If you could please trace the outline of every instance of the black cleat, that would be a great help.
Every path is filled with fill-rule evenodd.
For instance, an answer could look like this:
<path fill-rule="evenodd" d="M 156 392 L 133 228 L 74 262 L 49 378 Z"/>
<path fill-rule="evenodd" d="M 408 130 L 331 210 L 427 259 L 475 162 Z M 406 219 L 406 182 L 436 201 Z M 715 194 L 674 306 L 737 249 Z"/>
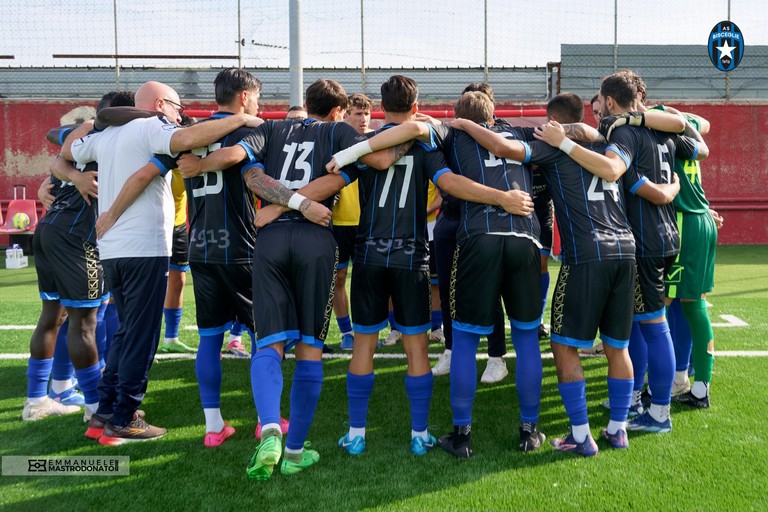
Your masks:
<path fill-rule="evenodd" d="M 686 393 L 680 394 L 672 397 L 672 402 L 686 405 L 701 409 L 706 409 L 710 408 L 710 400 L 708 395 L 702 398 L 697 398 L 690 390 Z"/>
<path fill-rule="evenodd" d="M 457 431 L 458 427 L 455 427 L 454 433 L 440 437 L 439 442 L 441 448 L 457 458 L 464 459 L 472 458 L 473 452 L 470 446 L 470 434 L 458 434 Z"/>
<path fill-rule="evenodd" d="M 546 440 L 546 436 L 541 432 L 539 431 L 536 423 L 522 422 L 519 428 L 520 439 L 519 450 L 523 452 L 535 451 L 539 449 L 542 443 Z"/>
<path fill-rule="evenodd" d="M 550 338 L 550 332 L 548 328 L 543 324 L 540 324 L 538 328 L 538 338 L 541 340 Z"/>

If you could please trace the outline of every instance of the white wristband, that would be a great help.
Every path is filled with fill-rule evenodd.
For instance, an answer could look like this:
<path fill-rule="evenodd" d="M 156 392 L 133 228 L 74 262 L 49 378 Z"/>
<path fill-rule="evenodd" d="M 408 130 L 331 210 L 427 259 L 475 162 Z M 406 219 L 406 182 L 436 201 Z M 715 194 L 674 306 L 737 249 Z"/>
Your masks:
<path fill-rule="evenodd" d="M 345 149 L 340 151 L 333 155 L 340 168 L 355 162 L 360 158 L 371 153 L 372 151 L 369 141 L 365 140 L 366 141 L 359 142 Z"/>
<path fill-rule="evenodd" d="M 306 197 L 298 193 L 294 193 L 289 200 L 287 206 L 292 209 L 299 210 L 301 205 L 306 198 Z"/>
<path fill-rule="evenodd" d="M 563 139 L 559 145 L 559 149 L 568 155 L 572 152 L 573 148 L 577 145 L 567 137 Z"/>

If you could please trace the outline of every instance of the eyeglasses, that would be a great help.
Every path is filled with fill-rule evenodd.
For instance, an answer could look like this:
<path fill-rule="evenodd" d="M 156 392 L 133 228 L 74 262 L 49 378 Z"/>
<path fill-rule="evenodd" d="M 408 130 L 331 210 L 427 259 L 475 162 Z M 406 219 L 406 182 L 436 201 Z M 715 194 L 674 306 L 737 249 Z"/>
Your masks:
<path fill-rule="evenodd" d="M 182 114 L 184 112 L 185 108 L 184 106 L 169 99 L 166 98 L 162 99 L 166 102 L 170 103 L 171 105 L 175 107 L 178 114 Z"/>

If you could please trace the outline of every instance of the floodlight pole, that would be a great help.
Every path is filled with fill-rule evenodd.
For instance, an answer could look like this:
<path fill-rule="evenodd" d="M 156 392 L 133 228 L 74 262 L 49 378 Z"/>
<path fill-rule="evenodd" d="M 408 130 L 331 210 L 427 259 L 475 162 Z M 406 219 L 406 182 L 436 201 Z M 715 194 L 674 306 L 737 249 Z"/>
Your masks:
<path fill-rule="evenodd" d="M 364 0 L 360 0 L 360 5 L 361 13 L 360 22 L 361 44 L 361 73 L 362 93 L 367 95 L 366 86 L 366 77 L 365 58 L 364 35 Z"/>
<path fill-rule="evenodd" d="M 488 24 L 487 19 L 488 11 L 487 0 L 484 0 L 484 82 L 488 83 Z"/>
<path fill-rule="evenodd" d="M 113 0 L 113 19 L 114 41 L 114 48 L 115 70 L 115 80 L 116 90 L 120 90 L 120 72 L 119 63 L 118 32 L 117 30 L 118 26 L 117 16 L 118 0 Z"/>
<path fill-rule="evenodd" d="M 289 14 L 290 54 L 290 105 L 303 105 L 303 70 L 301 60 L 301 0 L 290 0 Z"/>

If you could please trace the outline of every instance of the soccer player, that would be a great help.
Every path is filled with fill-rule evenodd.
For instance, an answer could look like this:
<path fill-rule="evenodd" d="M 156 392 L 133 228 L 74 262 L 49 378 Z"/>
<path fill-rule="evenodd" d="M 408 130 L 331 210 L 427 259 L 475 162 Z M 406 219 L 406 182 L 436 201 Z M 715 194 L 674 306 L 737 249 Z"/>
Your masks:
<path fill-rule="evenodd" d="M 28 364 L 28 392 L 22 415 L 22 420 L 37 420 L 48 416 L 79 412 L 79 404 L 86 407 L 84 418 L 87 422 L 98 406 L 97 387 L 101 374 L 96 343 L 96 328 L 98 311 L 105 295 L 102 269 L 93 229 L 97 213 L 94 167 L 88 167 L 82 172 L 58 156 L 51 169 L 60 179 L 60 186 L 53 201 L 34 234 L 34 243 L 40 296 L 43 302 L 41 314 L 36 328 L 30 340 L 30 358 Z M 66 350 L 68 344 L 70 359 L 64 356 L 63 373 L 53 372 L 54 381 L 49 394 L 47 387 L 53 364 L 53 356 L 56 345 Z M 130 93 L 109 93 L 103 97 L 98 106 L 99 110 L 110 105 L 124 105 L 134 103 Z M 83 394 L 76 402 L 72 400 L 75 396 L 70 357 Z M 58 333 L 65 315 L 68 319 L 66 332 Z M 63 136 L 71 132 L 69 128 L 59 133 Z"/>
<path fill-rule="evenodd" d="M 356 247 L 352 286 L 353 317 L 355 329 L 355 345 L 347 379 L 347 390 L 349 399 L 350 429 L 339 441 L 339 445 L 353 456 L 365 452 L 365 430 L 368 405 L 374 382 L 373 359 L 379 332 L 387 323 L 387 297 L 392 296 L 396 328 L 402 333 L 408 364 L 405 386 L 411 405 L 411 452 L 421 456 L 438 443 L 426 430 L 433 378 L 427 357 L 427 332 L 430 328 L 428 257 L 426 218 L 429 180 L 448 193 L 465 200 L 500 206 L 502 211 L 519 211 L 517 200 L 522 200 L 523 210 L 527 211 L 528 195 L 513 191 L 506 192 L 481 185 L 451 172 L 436 144 L 417 143 L 383 175 L 374 171 L 360 173 L 361 218 Z M 380 132 L 384 133 L 395 125 L 413 120 L 417 110 L 418 88 L 415 82 L 407 77 L 395 75 L 382 85 L 382 109 L 385 113 L 385 125 Z M 435 140 L 437 135 L 429 135 L 429 140 Z"/>
<path fill-rule="evenodd" d="M 623 210 L 620 190 L 614 182 L 625 171 L 604 157 L 584 149 L 565 139 L 565 133 L 559 123 L 552 121 L 545 131 L 537 131 L 536 136 L 552 144 L 554 139 L 549 137 L 554 131 L 558 132 L 557 145 L 570 149 L 576 162 L 538 142 L 527 145 L 523 142 L 506 139 L 473 123 L 461 120 L 455 125 L 464 129 L 495 155 L 540 165 L 554 193 L 553 198 L 557 214 L 563 221 L 560 225 L 563 235 L 563 265 L 557 282 L 552 310 L 552 348 L 558 373 L 559 387 L 567 413 L 571 421 L 571 434 L 551 441 L 558 450 L 571 451 L 586 456 L 597 455 L 597 447 L 589 430 L 584 379 L 577 348 L 591 345 L 598 328 L 606 345 L 609 365 L 608 386 L 611 403 L 611 419 L 608 426 L 602 433 L 615 449 L 628 447 L 625 426 L 633 381 L 627 347 L 632 318 L 631 314 L 634 273 L 634 242 Z M 566 121 L 579 121 L 584 114 L 579 96 L 567 94 L 553 99 L 548 106 L 548 116 Z M 657 191 L 655 185 L 647 184 L 643 186 Z M 585 168 L 601 174 L 592 176 Z M 599 152 L 603 148 L 593 145 Z"/>
<path fill-rule="evenodd" d="M 360 205 L 358 185 L 356 181 L 341 189 L 338 201 L 334 206 L 332 220 L 334 237 L 337 243 L 339 252 L 339 259 L 334 287 L 333 309 L 341 335 L 341 349 L 351 351 L 353 347 L 354 337 L 351 321 L 349 315 L 349 301 L 346 289 L 346 283 L 349 264 L 354 252 L 355 239 L 360 217 Z M 366 96 L 362 94 L 351 94 L 348 99 L 348 107 L 343 119 L 361 135 L 371 131 L 369 127 L 372 105 L 372 101 Z"/>
<path fill-rule="evenodd" d="M 701 182 L 701 169 L 698 161 L 676 159 L 674 169 L 680 181 L 680 192 L 672 203 L 676 211 L 678 227 L 681 239 L 680 251 L 671 269 L 666 276 L 666 297 L 673 302 L 668 311 L 676 358 L 676 369 L 672 392 L 672 401 L 699 408 L 710 408 L 709 392 L 714 358 L 714 344 L 712 327 L 706 305 L 706 294 L 713 289 L 716 245 L 719 215 L 710 209 Z M 709 121 L 692 114 L 684 114 L 685 119 L 701 134 L 705 135 L 709 130 Z M 692 388 L 689 380 L 688 369 L 691 352 L 696 371 Z M 680 324 L 676 330 L 672 322 L 672 314 L 681 310 L 682 314 L 674 319 L 676 324 Z M 670 107 L 657 106 L 652 108 L 674 112 L 678 112 Z"/>
<path fill-rule="evenodd" d="M 84 163 L 95 161 L 99 163 L 99 207 L 102 215 L 113 209 L 116 220 L 107 230 L 96 228 L 101 259 L 121 318 L 121 328 L 115 336 L 99 387 L 99 409 L 90 420 L 98 419 L 104 430 L 98 442 L 109 445 L 161 437 L 167 431 L 149 424 L 138 410 L 146 390 L 149 370 L 157 348 L 165 293 L 173 223 L 173 205 L 167 171 L 171 168 L 156 160 L 147 165 L 154 154 L 173 156 L 180 151 L 205 146 L 254 118 L 242 115 L 186 128 L 177 126 L 182 108 L 178 95 L 170 86 L 156 82 L 147 82 L 137 89 L 135 97 L 137 107 L 162 113 L 172 121 L 160 116 L 131 121 L 123 126 L 111 127 L 72 142 L 74 135 L 67 139 L 62 150 L 64 156 Z M 134 188 L 122 190 L 128 184 Z M 126 197 L 128 206 L 122 204 Z"/>
<path fill-rule="evenodd" d="M 623 183 L 627 196 L 627 215 L 636 239 L 638 269 L 634 319 L 645 343 L 637 336 L 630 337 L 630 350 L 636 377 L 633 405 L 639 404 L 637 374 L 643 374 L 647 355 L 649 387 L 652 396 L 650 407 L 629 422 L 628 429 L 660 433 L 670 432 L 672 428 L 669 408 L 675 366 L 673 345 L 665 316 L 664 293 L 664 277 L 668 272 L 679 250 L 680 240 L 670 199 L 661 204 L 639 197 L 635 194 L 647 180 L 657 184 L 673 183 L 676 175 L 671 171 L 677 158 L 702 160 L 708 155 L 708 148 L 696 131 L 686 125 L 683 120 L 686 136 L 673 135 L 641 127 L 621 126 L 613 130 L 608 142 L 619 151 L 607 153 L 607 157 L 619 161 L 633 172 L 626 173 Z M 623 71 L 607 76 L 602 82 L 599 97 L 603 116 L 622 114 L 630 111 L 638 96 L 638 77 L 630 72 Z M 640 352 L 634 353 L 633 345 L 643 345 Z"/>
<path fill-rule="evenodd" d="M 286 114 L 286 119 L 303 120 L 307 118 L 307 113 L 303 106 L 294 105 L 289 108 Z"/>
<path fill-rule="evenodd" d="M 186 280 L 186 273 L 189 269 L 189 234 L 187 230 L 187 196 L 185 191 L 183 178 L 177 168 L 172 169 L 171 189 L 174 201 L 174 209 L 175 213 L 171 256 L 169 261 L 168 284 L 163 311 L 165 323 L 165 336 L 159 350 L 164 353 L 194 353 L 198 350 L 188 346 L 179 340 L 179 329 L 183 311 L 183 297 Z M 181 112 L 181 126 L 192 125 L 195 121 Z"/>
<path fill-rule="evenodd" d="M 254 225 L 255 213 L 253 196 L 244 183 L 241 174 L 241 164 L 229 168 L 204 174 L 185 180 L 187 195 L 190 199 L 190 244 L 189 261 L 195 284 L 194 288 L 198 329 L 200 340 L 195 366 L 205 421 L 204 446 L 217 447 L 235 433 L 235 429 L 224 421 L 220 410 L 222 371 L 220 354 L 225 334 L 230 329 L 235 318 L 247 329 L 252 340 L 254 335 L 251 271 L 256 230 Z M 257 114 L 261 82 L 245 70 L 237 68 L 228 68 L 219 73 L 214 81 L 217 109 L 206 122 L 239 114 Z M 241 127 L 206 147 L 193 152 L 203 157 L 224 147 L 234 146 L 250 133 L 250 129 Z"/>

